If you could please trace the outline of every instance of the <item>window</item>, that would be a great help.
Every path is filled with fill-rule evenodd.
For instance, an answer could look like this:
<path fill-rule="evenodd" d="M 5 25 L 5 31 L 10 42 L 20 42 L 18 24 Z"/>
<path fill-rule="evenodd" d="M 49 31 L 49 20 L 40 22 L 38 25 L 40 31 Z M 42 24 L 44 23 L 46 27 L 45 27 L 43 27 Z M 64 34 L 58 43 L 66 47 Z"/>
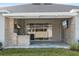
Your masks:
<path fill-rule="evenodd" d="M 48 40 L 48 38 L 51 38 L 52 37 L 52 34 L 51 35 L 52 31 L 51 31 L 53 29 L 51 28 L 52 27 L 52 24 L 48 24 L 48 23 L 31 23 L 31 24 L 29 24 L 27 26 L 28 27 L 28 31 L 27 32 L 28 35 L 30 35 L 30 34 L 34 34 L 34 40 Z M 49 35 L 49 33 L 51 34 Z M 51 28 L 51 29 L 50 29 Z M 49 29 L 50 29 L 50 30 Z M 48 30 L 49 30 L 49 31 Z M 50 32 L 51 32 L 51 33 Z"/>
<path fill-rule="evenodd" d="M 31 25 L 29 27 L 31 28 L 27 31 L 32 32 L 30 31 L 34 32 L 45 31 L 47 31 L 48 26 L 49 27 L 47 23 L 36 23 L 32 24 L 33 23 L 27 25 Z"/>

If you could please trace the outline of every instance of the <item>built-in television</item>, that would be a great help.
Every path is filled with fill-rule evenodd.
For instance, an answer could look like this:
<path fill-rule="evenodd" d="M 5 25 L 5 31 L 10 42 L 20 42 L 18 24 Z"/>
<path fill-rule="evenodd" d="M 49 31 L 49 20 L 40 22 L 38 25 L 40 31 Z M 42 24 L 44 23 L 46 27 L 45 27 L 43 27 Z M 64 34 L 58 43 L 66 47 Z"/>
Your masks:
<path fill-rule="evenodd" d="M 65 19 L 62 21 L 62 25 L 64 29 L 68 28 L 68 21 L 69 20 Z"/>

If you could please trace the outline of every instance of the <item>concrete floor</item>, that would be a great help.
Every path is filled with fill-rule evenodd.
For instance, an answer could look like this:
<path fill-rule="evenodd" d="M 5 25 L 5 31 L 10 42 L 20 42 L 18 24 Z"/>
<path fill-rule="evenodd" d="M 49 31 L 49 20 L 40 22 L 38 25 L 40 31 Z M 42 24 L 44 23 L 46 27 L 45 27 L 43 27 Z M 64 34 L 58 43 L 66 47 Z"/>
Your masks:
<path fill-rule="evenodd" d="M 63 42 L 58 42 L 46 41 L 47 42 L 43 41 L 31 41 L 30 48 L 69 48 L 69 45 L 67 43 Z"/>
<path fill-rule="evenodd" d="M 31 41 L 31 44 L 28 46 L 14 46 L 4 47 L 7 48 L 69 48 L 69 45 L 67 43 L 63 42 L 58 42 L 46 41 L 47 42 L 43 41 Z"/>

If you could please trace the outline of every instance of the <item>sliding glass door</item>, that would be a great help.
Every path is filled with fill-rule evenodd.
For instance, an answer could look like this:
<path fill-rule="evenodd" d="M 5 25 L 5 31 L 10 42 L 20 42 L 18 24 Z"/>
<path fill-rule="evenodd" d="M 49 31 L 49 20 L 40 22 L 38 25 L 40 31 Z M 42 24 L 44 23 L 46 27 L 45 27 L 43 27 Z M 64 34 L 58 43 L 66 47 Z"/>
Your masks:
<path fill-rule="evenodd" d="M 49 28 L 52 27 L 52 25 L 47 23 L 33 23 L 26 25 L 29 27 L 27 29 L 29 30 L 27 31 L 31 38 L 33 38 L 35 38 L 30 40 L 48 40 L 50 37 L 49 36 L 51 33 L 51 38 L 52 36 L 51 32 L 52 34 L 52 29 Z M 51 30 L 49 35 L 49 29 Z M 34 36 L 35 37 L 33 37 L 33 36 Z"/>

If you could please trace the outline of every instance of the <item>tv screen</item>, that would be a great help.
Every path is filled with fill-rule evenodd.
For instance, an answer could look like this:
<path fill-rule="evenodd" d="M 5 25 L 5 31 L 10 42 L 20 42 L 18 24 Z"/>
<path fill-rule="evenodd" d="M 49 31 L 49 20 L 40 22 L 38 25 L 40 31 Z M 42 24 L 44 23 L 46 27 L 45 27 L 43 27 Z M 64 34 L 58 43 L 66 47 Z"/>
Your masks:
<path fill-rule="evenodd" d="M 68 28 L 68 20 L 65 19 L 62 23 L 62 25 L 64 29 Z"/>

